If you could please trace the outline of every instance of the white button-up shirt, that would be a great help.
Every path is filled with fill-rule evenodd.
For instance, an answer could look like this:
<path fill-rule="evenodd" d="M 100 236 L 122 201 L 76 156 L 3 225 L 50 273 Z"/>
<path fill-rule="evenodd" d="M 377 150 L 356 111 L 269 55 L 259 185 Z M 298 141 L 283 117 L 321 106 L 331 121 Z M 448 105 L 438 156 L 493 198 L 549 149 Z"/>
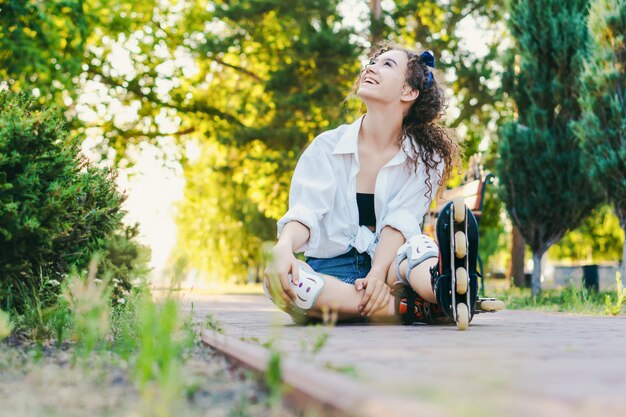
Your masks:
<path fill-rule="evenodd" d="M 361 253 L 366 252 L 373 258 L 380 231 L 386 226 L 391 226 L 401 232 L 406 239 L 421 232 L 420 224 L 430 205 L 431 199 L 436 193 L 439 178 L 443 171 L 443 161 L 440 161 L 436 173 L 431 174 L 432 194 L 428 193 L 426 166 L 420 162 L 415 173 L 412 159 L 416 158 L 405 136 L 402 148 L 379 172 L 376 179 L 374 198 L 376 225 L 376 233 L 364 226 L 359 226 L 359 213 L 356 198 L 356 178 L 360 168 L 358 153 L 358 135 L 363 116 L 350 125 L 342 125 L 335 129 L 323 133 L 314 139 L 301 156 L 294 171 L 289 196 L 289 211 L 277 222 L 279 238 L 285 225 L 290 221 L 298 221 L 309 228 L 310 236 L 307 242 L 295 251 L 315 258 L 331 258 L 345 253 L 353 247 Z"/>

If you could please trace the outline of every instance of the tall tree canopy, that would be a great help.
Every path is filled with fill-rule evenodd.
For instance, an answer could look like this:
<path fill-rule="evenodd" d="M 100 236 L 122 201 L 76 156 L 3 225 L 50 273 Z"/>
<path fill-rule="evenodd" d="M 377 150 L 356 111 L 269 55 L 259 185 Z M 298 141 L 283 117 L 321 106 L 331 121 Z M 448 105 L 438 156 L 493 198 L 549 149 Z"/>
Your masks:
<path fill-rule="evenodd" d="M 12 89 L 38 89 L 42 99 L 54 99 L 64 105 L 75 134 L 86 133 L 95 149 L 122 165 L 135 145 L 149 143 L 159 146 L 172 142 L 181 146 L 181 154 L 166 156 L 184 162 L 188 183 L 185 200 L 179 208 L 180 241 L 186 258 L 199 265 L 208 252 L 223 259 L 246 248 L 245 253 L 255 252 L 246 242 L 259 242 L 276 232 L 273 223 L 285 210 L 290 177 L 299 154 L 316 134 L 355 117 L 355 106 L 342 104 L 373 39 L 383 39 L 434 50 L 451 88 L 453 101 L 460 113 L 452 115 L 450 122 L 467 139 L 468 155 L 476 151 L 481 140 L 491 131 L 500 106 L 498 89 L 485 81 L 498 77 L 498 67 L 488 63 L 498 50 L 492 46 L 485 57 L 476 55 L 460 41 L 459 28 L 469 15 L 483 25 L 493 25 L 502 9 L 494 0 L 453 1 L 445 5 L 433 0 L 406 0 L 383 3 L 377 16 L 372 15 L 362 26 L 347 26 L 338 10 L 343 1 L 327 0 L 278 2 L 267 0 L 220 1 L 196 0 L 131 2 L 127 0 L 68 0 L 49 2 L 0 0 L 1 44 L 1 77 Z M 224 204 L 199 226 L 188 203 L 210 206 L 215 199 L 204 189 L 218 190 Z M 222 243 L 220 235 L 210 234 L 212 243 L 199 236 L 201 228 L 237 227 L 245 224 L 241 240 Z M 233 212 L 227 203 L 236 196 L 247 209 Z M 186 155 L 185 148 L 198 150 L 200 155 Z"/>
<path fill-rule="evenodd" d="M 594 0 L 590 7 L 588 26 L 590 38 L 588 51 L 581 76 L 581 91 L 579 102 L 583 110 L 580 121 L 574 123 L 574 129 L 582 144 L 585 164 L 595 181 L 600 184 L 606 199 L 612 203 L 622 230 L 626 233 L 626 56 L 626 0 Z M 626 245 L 624 245 L 622 256 L 622 277 L 626 277 Z"/>
<path fill-rule="evenodd" d="M 512 220 L 517 226 L 533 252 L 532 295 L 540 295 L 541 259 L 546 250 L 563 237 L 567 231 L 575 228 L 599 201 L 580 157 L 580 147 L 569 125 L 580 116 L 580 107 L 576 99 L 579 93 L 578 80 L 587 37 L 585 16 L 587 0 L 576 0 L 565 3 L 555 0 L 516 0 L 509 2 L 510 13 L 509 26 L 516 42 L 514 59 L 509 63 L 512 75 L 508 89 L 517 106 L 517 119 L 501 128 L 500 159 L 497 166 L 502 188 L 502 197 Z"/>

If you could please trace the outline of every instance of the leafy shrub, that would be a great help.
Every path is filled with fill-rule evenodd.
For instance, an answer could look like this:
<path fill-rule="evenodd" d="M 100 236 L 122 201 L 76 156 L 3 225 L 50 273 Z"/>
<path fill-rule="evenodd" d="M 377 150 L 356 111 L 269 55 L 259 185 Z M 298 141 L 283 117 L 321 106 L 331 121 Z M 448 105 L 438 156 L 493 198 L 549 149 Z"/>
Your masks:
<path fill-rule="evenodd" d="M 139 289 L 144 283 L 144 279 L 150 270 L 148 265 L 151 253 L 148 247 L 140 244 L 135 240 L 139 233 L 138 225 L 121 227 L 101 242 L 101 248 L 98 252 L 98 278 L 110 283 L 112 290 L 110 294 L 113 304 L 125 304 L 130 293 Z"/>
<path fill-rule="evenodd" d="M 78 352 L 85 358 L 96 346 L 101 345 L 109 328 L 110 306 L 107 292 L 111 290 L 96 279 L 97 266 L 97 260 L 93 259 L 90 263 L 88 272 L 85 277 L 72 274 L 64 286 L 63 297 L 67 302 L 72 312 L 74 334 L 78 337 Z"/>
<path fill-rule="evenodd" d="M 25 96 L 2 92 L 0 96 L 0 307 L 22 313 L 34 298 L 43 306 L 55 303 L 61 283 L 73 266 L 83 270 L 96 250 L 108 250 L 106 246 L 114 232 L 121 227 L 123 195 L 116 190 L 113 172 L 92 166 L 80 152 L 78 140 L 70 138 L 62 118 L 54 109 L 36 109 L 34 102 Z"/>
<path fill-rule="evenodd" d="M 623 304 L 626 299 L 626 290 L 623 286 L 621 279 L 621 275 L 618 271 L 616 274 L 616 301 L 614 305 L 612 302 L 612 298 L 610 294 L 605 295 L 605 312 L 610 315 L 616 316 L 621 312 Z"/>
<path fill-rule="evenodd" d="M 0 341 L 1 341 L 11 333 L 12 327 L 10 322 L 9 315 L 5 312 L 1 310 L 0 311 Z"/>

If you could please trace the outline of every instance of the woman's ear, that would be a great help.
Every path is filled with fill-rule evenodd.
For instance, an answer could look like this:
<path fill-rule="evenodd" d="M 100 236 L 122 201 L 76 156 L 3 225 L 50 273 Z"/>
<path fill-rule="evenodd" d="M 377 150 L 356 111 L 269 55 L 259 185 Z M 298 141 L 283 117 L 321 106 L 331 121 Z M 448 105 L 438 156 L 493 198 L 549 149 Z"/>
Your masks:
<path fill-rule="evenodd" d="M 412 101 L 416 100 L 419 96 L 419 91 L 418 89 L 414 89 L 407 85 L 405 85 L 402 91 L 401 96 L 401 100 L 404 101 Z"/>

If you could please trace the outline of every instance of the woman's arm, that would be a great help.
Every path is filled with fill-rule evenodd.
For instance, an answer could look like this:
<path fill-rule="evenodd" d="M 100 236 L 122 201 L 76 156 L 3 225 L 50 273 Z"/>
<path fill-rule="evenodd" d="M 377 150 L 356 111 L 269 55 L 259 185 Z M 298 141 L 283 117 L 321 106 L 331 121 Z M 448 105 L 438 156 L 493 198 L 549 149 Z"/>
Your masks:
<path fill-rule="evenodd" d="M 284 227 L 279 240 L 272 250 L 271 254 L 271 258 L 265 273 L 265 277 L 268 289 L 274 300 L 280 299 L 286 304 L 295 299 L 296 295 L 289 282 L 289 274 L 292 273 L 292 282 L 297 283 L 299 278 L 297 260 L 294 255 L 295 250 L 305 244 L 310 236 L 309 228 L 297 221 L 289 221 Z"/>
<path fill-rule="evenodd" d="M 365 289 L 359 307 L 363 316 L 370 316 L 379 309 L 387 305 L 389 300 L 390 294 L 389 288 L 386 283 L 389 268 L 396 256 L 398 248 L 405 242 L 404 234 L 388 225 L 381 230 L 379 241 L 376 248 L 371 269 L 366 277 L 355 282 L 357 290 Z"/>
<path fill-rule="evenodd" d="M 308 227 L 297 221 L 289 221 L 285 226 L 276 245 L 286 249 L 288 248 L 292 253 L 298 248 L 305 244 L 309 239 L 310 235 L 310 231 Z"/>
<path fill-rule="evenodd" d="M 289 196 L 289 209 L 282 218 L 278 220 L 277 225 L 278 236 L 280 241 L 286 225 L 296 221 L 303 227 L 307 227 L 306 238 L 297 241 L 293 239 L 294 235 L 290 236 L 288 242 L 301 244 L 291 248 L 293 252 L 304 252 L 318 247 L 321 235 L 321 224 L 323 216 L 332 210 L 337 185 L 334 172 L 328 155 L 314 142 L 305 151 L 297 163 L 292 179 Z M 297 227 L 295 234 L 301 237 L 305 236 L 303 229 Z"/>
<path fill-rule="evenodd" d="M 390 226 L 385 226 L 381 231 L 379 241 L 376 248 L 371 270 L 377 279 L 386 280 L 389 268 L 394 261 L 396 257 L 398 249 L 404 244 L 406 240 L 402 233 L 396 229 Z"/>

